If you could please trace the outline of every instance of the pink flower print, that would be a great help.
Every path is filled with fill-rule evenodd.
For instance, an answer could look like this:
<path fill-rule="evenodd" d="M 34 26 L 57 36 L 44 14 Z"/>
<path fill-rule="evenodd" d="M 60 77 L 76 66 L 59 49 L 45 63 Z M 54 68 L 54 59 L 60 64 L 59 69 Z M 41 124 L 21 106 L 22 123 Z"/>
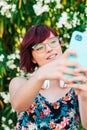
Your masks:
<path fill-rule="evenodd" d="M 59 124 L 56 126 L 57 127 L 52 130 L 61 130 L 61 126 Z"/>
<path fill-rule="evenodd" d="M 40 113 L 40 118 L 43 118 L 44 116 L 44 114 L 42 110 Z"/>
<path fill-rule="evenodd" d="M 23 125 L 21 130 L 26 130 L 26 129 Z"/>
<path fill-rule="evenodd" d="M 60 124 L 62 127 L 63 129 L 66 125 L 66 124 L 63 120 Z"/>
<path fill-rule="evenodd" d="M 28 108 L 28 112 L 33 113 L 34 113 L 35 108 L 37 108 L 37 104 L 35 103 L 31 104 L 32 105 Z"/>
<path fill-rule="evenodd" d="M 20 124 L 21 123 L 17 123 L 16 125 L 16 129 L 19 128 Z"/>
<path fill-rule="evenodd" d="M 51 121 L 50 124 L 50 126 L 52 129 L 55 128 L 55 124 L 54 121 Z"/>
<path fill-rule="evenodd" d="M 69 124 L 70 119 L 66 117 L 63 117 L 63 121 L 60 123 L 63 129 L 67 124 Z"/>
<path fill-rule="evenodd" d="M 62 99 L 65 101 L 69 101 L 71 98 L 68 94 L 66 97 L 65 95 Z"/>
<path fill-rule="evenodd" d="M 53 105 L 54 109 L 58 109 L 60 107 L 58 102 L 57 102 L 53 103 Z"/>
<path fill-rule="evenodd" d="M 62 101 L 63 104 L 67 104 L 67 102 L 66 101 Z"/>
<path fill-rule="evenodd" d="M 19 113 L 21 114 L 18 114 L 18 119 L 20 119 L 23 115 L 23 113 Z"/>
<path fill-rule="evenodd" d="M 47 106 L 47 110 L 46 108 L 43 112 L 45 116 L 49 114 L 51 113 L 49 112 L 51 112 L 49 108 Z"/>
<path fill-rule="evenodd" d="M 44 107 L 47 107 L 46 103 L 43 101 L 41 102 Z"/>
<path fill-rule="evenodd" d="M 42 118 L 48 115 L 49 113 L 50 115 L 50 111 L 51 112 L 49 108 L 47 106 L 47 108 L 40 112 L 40 118 Z"/>
<path fill-rule="evenodd" d="M 79 118 L 77 114 L 76 117 L 76 122 L 78 123 Z"/>

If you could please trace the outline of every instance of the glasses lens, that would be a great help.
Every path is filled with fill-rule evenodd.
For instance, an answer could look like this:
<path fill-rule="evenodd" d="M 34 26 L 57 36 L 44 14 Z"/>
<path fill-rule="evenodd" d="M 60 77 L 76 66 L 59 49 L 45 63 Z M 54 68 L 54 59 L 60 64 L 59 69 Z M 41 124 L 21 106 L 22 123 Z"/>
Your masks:
<path fill-rule="evenodd" d="M 57 37 L 53 37 L 55 38 L 51 38 L 48 42 L 48 44 L 52 47 L 56 47 L 57 46 L 59 42 Z"/>
<path fill-rule="evenodd" d="M 32 48 L 37 51 L 40 52 L 44 50 L 45 46 L 42 44 L 37 44 L 39 45 L 34 45 Z"/>

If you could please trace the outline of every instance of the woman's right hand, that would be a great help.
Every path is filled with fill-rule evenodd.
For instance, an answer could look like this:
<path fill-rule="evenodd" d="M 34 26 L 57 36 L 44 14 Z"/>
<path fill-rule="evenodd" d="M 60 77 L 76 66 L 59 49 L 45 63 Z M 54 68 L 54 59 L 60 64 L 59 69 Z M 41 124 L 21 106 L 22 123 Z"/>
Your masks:
<path fill-rule="evenodd" d="M 57 57 L 57 59 L 56 59 L 51 62 L 50 62 L 47 64 L 39 68 L 38 72 L 37 73 L 39 72 L 40 73 L 40 77 L 44 80 L 49 79 L 50 80 L 51 79 L 55 79 L 64 80 L 67 84 L 68 80 L 65 76 L 65 74 L 77 75 L 74 71 L 74 70 L 70 68 L 70 66 L 74 66 L 75 68 L 79 68 L 80 66 L 78 63 L 73 60 L 68 60 L 69 55 L 73 54 L 75 57 L 76 55 L 75 51 L 71 50 L 69 50 L 67 49 L 62 55 Z"/>

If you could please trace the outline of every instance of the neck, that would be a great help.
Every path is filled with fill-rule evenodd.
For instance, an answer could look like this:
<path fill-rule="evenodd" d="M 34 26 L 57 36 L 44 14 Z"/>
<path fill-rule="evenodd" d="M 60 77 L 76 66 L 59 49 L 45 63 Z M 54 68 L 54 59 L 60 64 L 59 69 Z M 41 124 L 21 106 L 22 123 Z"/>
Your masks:
<path fill-rule="evenodd" d="M 60 80 L 50 80 L 50 87 L 53 86 L 61 88 L 65 87 L 64 86 L 64 81 Z"/>
<path fill-rule="evenodd" d="M 60 81 L 58 80 L 52 80 L 48 81 L 50 82 L 50 87 L 55 86 L 56 87 L 60 86 Z"/>
<path fill-rule="evenodd" d="M 54 87 L 60 88 L 64 86 L 64 82 L 63 81 L 55 80 L 45 80 L 43 85 L 42 88 L 42 89 L 46 89 Z"/>

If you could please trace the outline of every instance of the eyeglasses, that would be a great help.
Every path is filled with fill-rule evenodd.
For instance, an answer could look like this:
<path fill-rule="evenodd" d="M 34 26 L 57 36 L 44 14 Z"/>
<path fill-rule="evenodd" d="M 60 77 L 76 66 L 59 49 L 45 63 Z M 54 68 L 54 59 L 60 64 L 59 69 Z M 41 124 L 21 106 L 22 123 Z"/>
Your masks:
<path fill-rule="evenodd" d="M 32 46 L 32 49 L 39 53 L 45 52 L 46 50 L 46 44 L 48 44 L 51 48 L 55 48 L 56 47 L 60 44 L 59 41 L 58 36 L 57 36 L 50 38 L 47 43 L 40 43 L 36 45 Z"/>

